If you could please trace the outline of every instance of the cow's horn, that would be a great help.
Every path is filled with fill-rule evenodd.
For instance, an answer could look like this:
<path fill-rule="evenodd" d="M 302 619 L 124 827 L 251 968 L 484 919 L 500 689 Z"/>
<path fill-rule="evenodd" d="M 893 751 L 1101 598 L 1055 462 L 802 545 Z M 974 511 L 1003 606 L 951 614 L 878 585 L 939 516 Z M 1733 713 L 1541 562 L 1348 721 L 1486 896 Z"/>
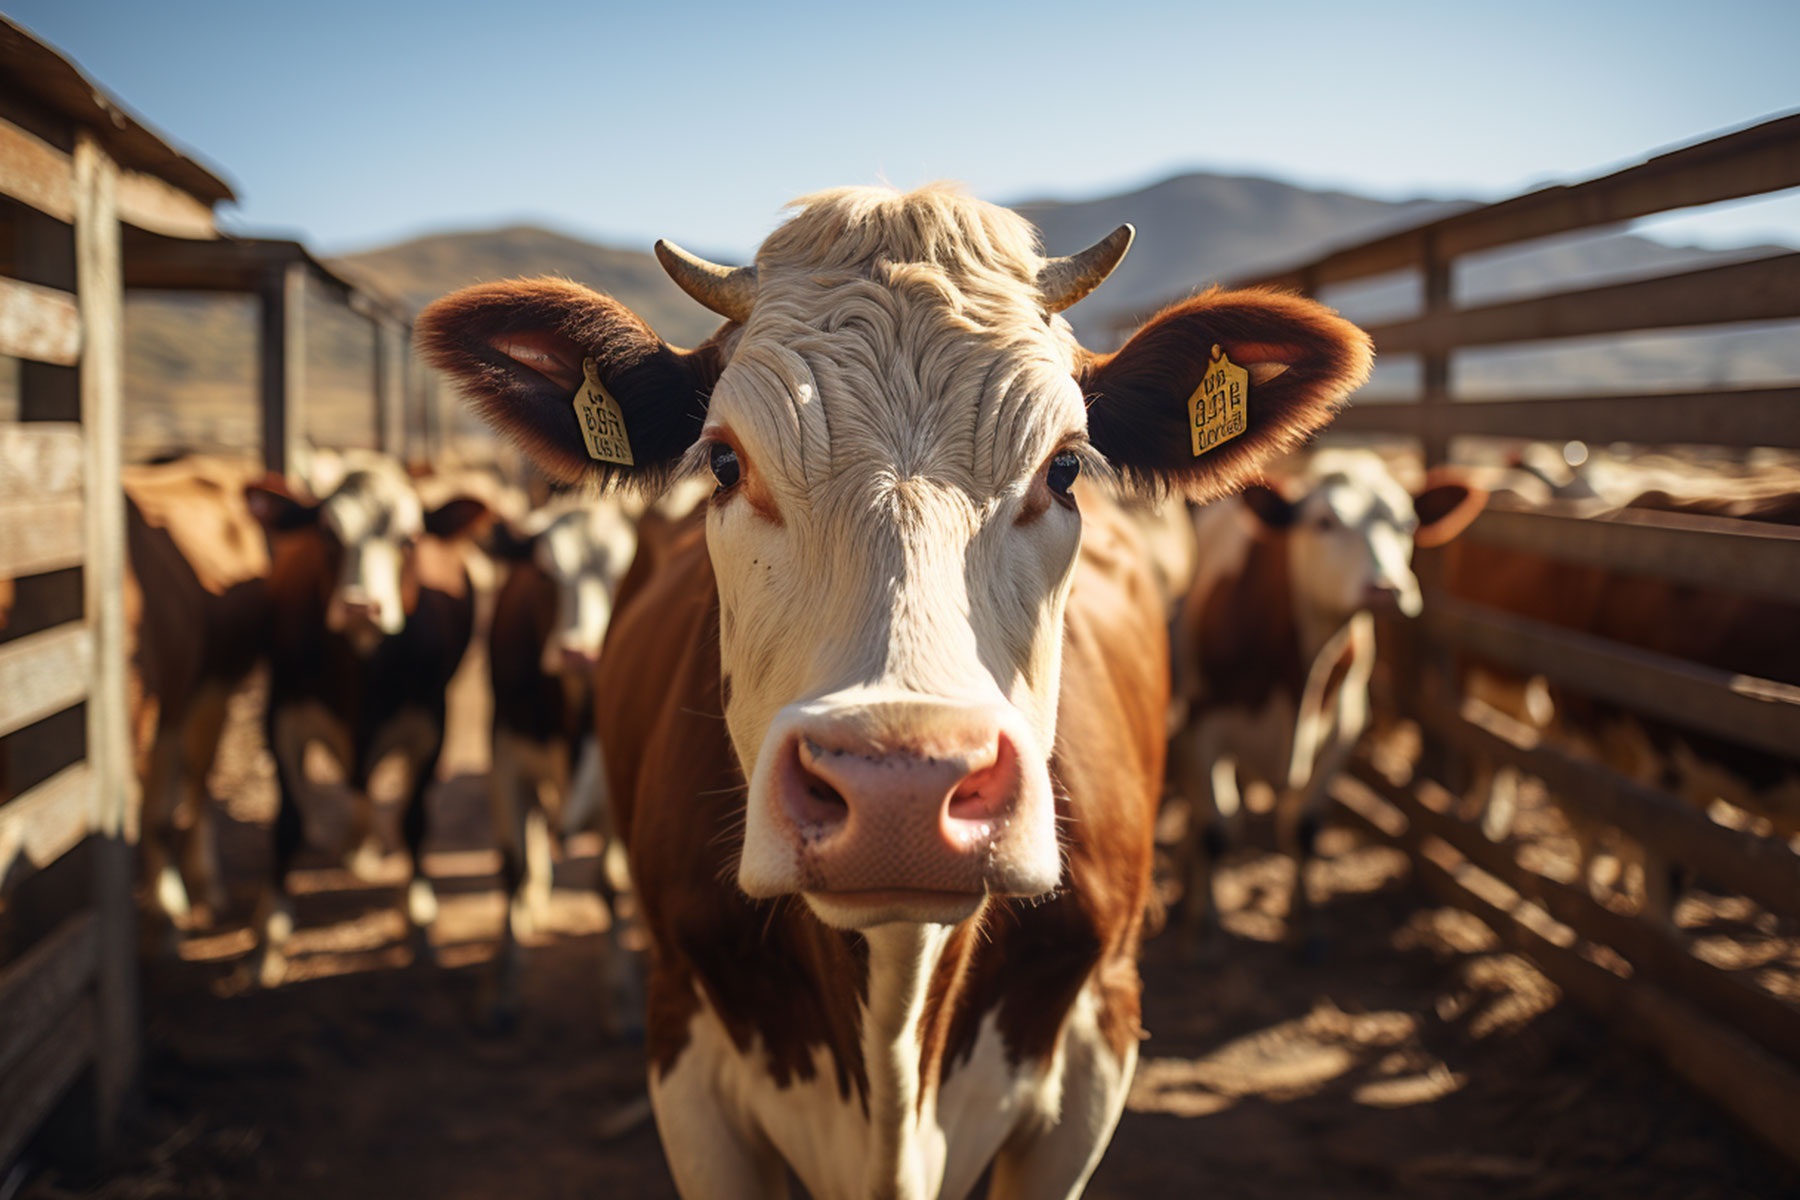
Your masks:
<path fill-rule="evenodd" d="M 741 323 L 747 320 L 755 299 L 757 272 L 754 266 L 730 268 L 697 257 L 666 240 L 658 240 L 653 247 L 657 258 L 670 277 L 685 293 L 710 310 L 731 320 Z"/>
<path fill-rule="evenodd" d="M 1123 224 L 1099 242 L 1075 255 L 1047 260 L 1037 275 L 1037 287 L 1049 312 L 1059 312 L 1071 306 L 1099 286 L 1120 263 L 1133 241 L 1136 232 L 1131 224 Z"/>

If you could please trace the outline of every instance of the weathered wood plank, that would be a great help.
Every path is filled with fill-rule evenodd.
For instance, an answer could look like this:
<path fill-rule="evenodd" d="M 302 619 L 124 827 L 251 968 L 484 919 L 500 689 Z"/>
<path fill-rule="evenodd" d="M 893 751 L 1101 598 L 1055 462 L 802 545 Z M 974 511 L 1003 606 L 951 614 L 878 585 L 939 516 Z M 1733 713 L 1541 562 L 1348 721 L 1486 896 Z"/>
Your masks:
<path fill-rule="evenodd" d="M 126 697 L 125 526 L 122 473 L 124 358 L 123 286 L 118 166 L 93 134 L 83 130 L 75 146 L 77 271 L 85 337 L 81 367 L 82 422 L 87 442 L 85 608 L 93 649 L 86 711 L 88 758 L 93 767 L 95 851 L 92 898 L 99 921 L 99 967 L 96 979 L 98 1135 L 102 1146 L 109 1144 L 117 1114 L 137 1075 L 139 1023 L 132 885 L 135 857 L 127 838 L 137 798 Z"/>
<path fill-rule="evenodd" d="M 1583 891 L 1523 867 L 1508 844 L 1491 842 L 1480 830 L 1449 815 L 1450 793 L 1430 781 L 1394 784 L 1365 760 L 1352 763 L 1350 775 L 1400 810 L 1420 832 L 1440 838 L 1472 862 L 1590 941 L 1611 947 L 1644 972 L 1789 1060 L 1800 1064 L 1800 1013 L 1767 993 L 1694 956 L 1661 927 L 1608 909 Z"/>
<path fill-rule="evenodd" d="M 72 624 L 22 638 L 0 646 L 0 737 L 80 702 L 86 697 L 92 670 L 93 642 L 89 631 L 84 626 Z"/>
<path fill-rule="evenodd" d="M 92 983 L 97 969 L 98 919 L 91 911 L 72 915 L 13 962 L 0 969 L 0 1078 L 6 1078 L 13 1067 L 50 1034 L 56 1022 Z"/>
<path fill-rule="evenodd" d="M 90 996 L 65 1011 L 56 1026 L 8 1076 L 6 1088 L 0 1088 L 0 1170 L 7 1168 L 87 1064 L 95 1059 L 97 1046 L 96 1005 Z"/>
<path fill-rule="evenodd" d="M 63 366 L 78 362 L 82 337 L 80 317 L 75 297 L 59 290 L 0 276 L 0 355 Z"/>
<path fill-rule="evenodd" d="M 1553 941 L 1470 886 L 1464 875 L 1473 868 L 1452 847 L 1409 826 L 1400 840 L 1410 850 L 1416 877 L 1440 902 L 1468 911 L 1488 925 L 1504 944 L 1528 958 L 1573 999 L 1608 1021 L 1616 1031 L 1653 1048 L 1673 1071 L 1789 1159 L 1800 1162 L 1800 1143 L 1792 1135 L 1800 1125 L 1800 1073 L 1645 979 L 1624 980 Z M 1382 822 L 1348 806 L 1341 810 L 1378 836 L 1388 836 Z"/>
<path fill-rule="evenodd" d="M 1437 592 L 1426 597 L 1424 622 L 1429 635 L 1528 674 L 1540 674 L 1588 694 L 1614 701 L 1631 709 L 1776 754 L 1791 754 L 1800 743 L 1800 688 L 1732 674 L 1480 606 Z"/>
<path fill-rule="evenodd" d="M 74 213 L 74 187 L 73 164 L 68 154 L 9 121 L 0 119 L 0 192 L 62 222 L 72 221 Z"/>
<path fill-rule="evenodd" d="M 1598 567 L 1779 601 L 1800 597 L 1800 528 L 1745 520 L 1635 509 L 1589 517 L 1550 512 L 1490 508 L 1481 513 L 1463 536 L 1490 544 Z"/>
<path fill-rule="evenodd" d="M 1440 252 L 1456 256 L 1558 234 L 1611 225 L 1653 214 L 1758 195 L 1800 186 L 1800 116 L 1789 115 L 1720 137 L 1672 150 L 1608 175 L 1572 185 L 1552 186 L 1327 253 L 1310 263 L 1241 281 L 1299 287 L 1309 281 L 1314 287 L 1407 269 L 1422 262 L 1427 237 L 1437 237 Z"/>
<path fill-rule="evenodd" d="M 0 879 L 4 879 L 21 857 L 38 869 L 54 861 L 89 834 L 93 806 L 93 772 L 85 760 L 70 765 L 31 789 L 0 806 Z"/>
<path fill-rule="evenodd" d="M 1435 314 L 1368 328 L 1379 353 L 1386 354 L 1450 349 L 1680 327 L 1690 327 L 1800 317 L 1800 253 L 1789 253 L 1751 261 Z"/>
<path fill-rule="evenodd" d="M 1663 394 L 1557 397 L 1456 403 L 1433 409 L 1414 403 L 1355 404 L 1335 418 L 1328 433 L 1391 433 L 1422 437 L 1429 433 L 1442 437 L 1468 436 L 1553 441 L 1578 440 L 1595 444 L 1626 442 L 1644 445 L 1692 444 L 1740 448 L 1763 447 L 1800 448 L 1800 387 L 1735 389 Z"/>
<path fill-rule="evenodd" d="M 166 236 L 198 240 L 214 238 L 218 235 L 211 206 L 183 190 L 153 175 L 125 170 L 119 174 L 117 198 L 119 219 L 138 228 Z"/>
<path fill-rule="evenodd" d="M 1536 740 L 1534 733 L 1491 713 L 1479 723 L 1434 709 L 1426 714 L 1424 725 L 1433 734 L 1465 752 L 1498 763 L 1510 763 L 1545 782 L 1564 805 L 1591 820 L 1612 825 L 1676 863 L 1686 865 L 1707 878 L 1721 881 L 1775 912 L 1789 916 L 1800 915 L 1800 858 L 1780 842 L 1723 827 L 1671 794 L 1626 779 L 1605 767 Z"/>
<path fill-rule="evenodd" d="M 0 504 L 0 579 L 11 579 L 79 565 L 85 560 L 84 502 L 78 497 L 65 497 L 41 502 L 9 501 Z"/>
<path fill-rule="evenodd" d="M 28 424 L 0 426 L 0 502 L 22 499 L 39 500 L 67 494 L 80 494 L 86 451 L 80 424 L 70 422 L 33 422 Z"/>

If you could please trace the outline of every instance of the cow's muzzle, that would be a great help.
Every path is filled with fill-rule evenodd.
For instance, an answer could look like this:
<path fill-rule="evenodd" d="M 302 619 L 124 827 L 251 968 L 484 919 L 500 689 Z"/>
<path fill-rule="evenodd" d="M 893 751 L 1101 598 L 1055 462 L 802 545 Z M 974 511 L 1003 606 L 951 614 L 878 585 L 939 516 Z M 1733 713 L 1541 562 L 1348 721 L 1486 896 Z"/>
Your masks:
<path fill-rule="evenodd" d="M 833 924 L 871 925 L 886 920 L 945 920 L 967 915 L 987 894 L 1037 896 L 1055 888 L 1060 872 L 1047 764 L 1022 716 L 1005 704 L 948 705 L 925 700 L 842 706 L 823 704 L 790 707 L 772 726 L 751 787 L 740 883 L 753 897 L 803 892 Z"/>

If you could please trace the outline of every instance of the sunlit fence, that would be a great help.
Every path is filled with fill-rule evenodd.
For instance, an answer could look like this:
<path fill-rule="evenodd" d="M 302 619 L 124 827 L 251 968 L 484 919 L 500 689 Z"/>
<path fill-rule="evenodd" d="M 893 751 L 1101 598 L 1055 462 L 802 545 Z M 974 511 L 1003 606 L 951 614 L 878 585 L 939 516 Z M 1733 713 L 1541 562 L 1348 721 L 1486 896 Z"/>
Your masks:
<path fill-rule="evenodd" d="M 1625 775 L 1463 695 L 1462 668 L 1478 661 L 1711 738 L 1789 760 L 1800 758 L 1800 689 L 1787 682 L 1734 673 L 1503 611 L 1445 583 L 1445 549 L 1419 553 L 1426 614 L 1414 630 L 1391 630 L 1403 644 L 1390 701 L 1421 728 L 1424 750 L 1411 774 L 1386 772 L 1364 757 L 1339 792 L 1345 814 L 1410 851 L 1422 881 L 1442 899 L 1472 911 L 1620 1031 L 1655 1046 L 1673 1069 L 1791 1157 L 1800 1154 L 1800 1011 L 1745 972 L 1713 965 L 1669 922 L 1594 898 L 1586 888 L 1552 877 L 1518 841 L 1484 826 L 1469 783 L 1507 765 L 1541 781 L 1572 821 L 1605 826 L 1785 921 L 1800 917 L 1800 859 L 1784 839 L 1726 825 L 1667 789 Z M 1690 207 L 1746 198 L 1800 186 L 1800 117 L 1787 117 L 1674 151 L 1587 183 L 1548 188 L 1344 249 L 1255 281 L 1318 294 L 1400 272 L 1416 284 L 1417 312 L 1370 326 L 1380 356 L 1417 356 L 1416 392 L 1408 402 L 1355 405 L 1337 419 L 1332 435 L 1410 439 L 1430 469 L 1451 462 L 1454 438 L 1712 448 L 1738 457 L 1754 448 L 1800 449 L 1800 386 L 1719 386 L 1702 390 L 1465 398 L 1453 386 L 1456 356 L 1501 346 L 1800 319 L 1800 252 L 1470 307 L 1456 301 L 1456 270 L 1469 256 Z M 1463 536 L 1478 545 L 1783 605 L 1800 602 L 1800 530 L 1789 525 L 1643 509 L 1603 514 L 1556 503 L 1546 508 L 1489 508 Z M 1792 625 L 1768 630 L 1769 638 L 1800 638 Z"/>

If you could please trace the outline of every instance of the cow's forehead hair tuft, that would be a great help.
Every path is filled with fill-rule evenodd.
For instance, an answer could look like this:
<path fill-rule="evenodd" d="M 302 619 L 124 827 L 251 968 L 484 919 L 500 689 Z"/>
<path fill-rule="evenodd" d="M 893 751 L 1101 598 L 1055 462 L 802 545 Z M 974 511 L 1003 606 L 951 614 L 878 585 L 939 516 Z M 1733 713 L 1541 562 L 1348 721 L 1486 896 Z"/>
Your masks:
<path fill-rule="evenodd" d="M 370 465 L 349 472 L 322 505 L 322 518 L 338 537 L 347 544 L 372 539 L 403 540 L 423 532 L 423 508 L 412 485 L 397 466 Z"/>
<path fill-rule="evenodd" d="M 797 215 L 771 235 L 759 253 L 758 305 L 734 347 L 731 365 L 714 394 L 716 414 L 777 459 L 767 466 L 799 484 L 867 478 L 863 467 L 898 477 L 927 476 L 983 493 L 1001 487 L 1083 426 L 1084 415 L 1071 371 L 1077 346 L 1065 320 L 1044 313 L 1034 279 L 1043 262 L 1034 228 L 1021 217 L 940 184 L 908 193 L 872 188 L 844 189 L 804 198 Z"/>

